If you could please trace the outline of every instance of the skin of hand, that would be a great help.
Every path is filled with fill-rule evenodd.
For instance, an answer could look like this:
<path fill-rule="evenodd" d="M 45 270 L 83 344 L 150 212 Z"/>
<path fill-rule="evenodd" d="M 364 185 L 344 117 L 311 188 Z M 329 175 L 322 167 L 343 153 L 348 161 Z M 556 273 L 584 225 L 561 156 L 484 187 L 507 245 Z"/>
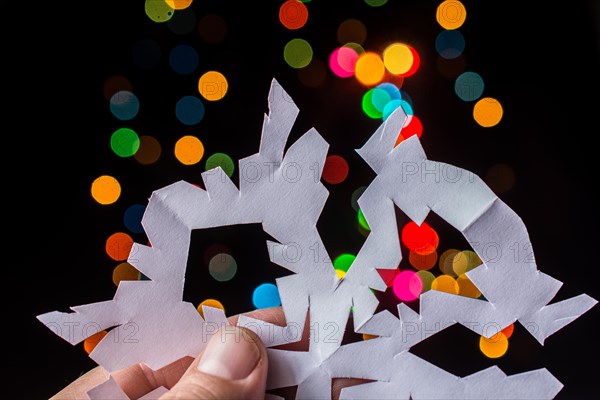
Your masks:
<path fill-rule="evenodd" d="M 236 327 L 238 315 L 228 318 L 230 326 L 224 327 L 212 336 L 203 352 L 197 358 L 185 357 L 155 371 L 142 364 L 137 364 L 119 371 L 113 372 L 112 376 L 131 399 L 136 399 L 161 386 L 168 388 L 169 392 L 161 396 L 160 400 L 179 399 L 263 399 L 265 395 L 268 361 L 266 349 L 258 337 L 252 332 L 244 328 Z M 98 366 L 80 377 L 51 398 L 53 400 L 87 399 L 86 391 L 108 379 L 109 375 L 102 367 Z M 285 318 L 281 307 L 257 310 L 247 314 L 251 317 L 281 325 L 285 325 Z M 332 388 L 332 399 L 338 399 L 342 388 L 365 382 L 357 379 L 333 379 Z M 289 350 L 307 351 L 309 329 L 304 329 L 305 335 L 301 341 L 284 347 Z M 294 398 L 294 390 L 290 388 L 276 393 L 287 398 Z"/>

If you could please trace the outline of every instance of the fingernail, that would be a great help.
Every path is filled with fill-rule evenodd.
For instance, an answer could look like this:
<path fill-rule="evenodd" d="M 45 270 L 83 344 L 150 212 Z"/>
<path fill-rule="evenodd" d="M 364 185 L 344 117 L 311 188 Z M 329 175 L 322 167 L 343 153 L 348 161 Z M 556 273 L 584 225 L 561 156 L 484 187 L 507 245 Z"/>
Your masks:
<path fill-rule="evenodd" d="M 198 370 L 204 373 L 226 379 L 235 380 L 244 378 L 248 376 L 256 366 L 260 357 L 260 352 L 258 347 L 251 336 L 241 328 L 233 326 L 225 326 L 218 331 L 211 337 L 198 365 Z"/>

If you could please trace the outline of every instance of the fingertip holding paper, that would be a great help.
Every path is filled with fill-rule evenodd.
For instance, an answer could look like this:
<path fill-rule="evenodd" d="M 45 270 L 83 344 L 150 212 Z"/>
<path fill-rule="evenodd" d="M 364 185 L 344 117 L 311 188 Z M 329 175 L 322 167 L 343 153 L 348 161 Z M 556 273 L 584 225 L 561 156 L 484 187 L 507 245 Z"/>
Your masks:
<path fill-rule="evenodd" d="M 523 220 L 474 173 L 448 164 L 428 160 L 417 134 L 395 144 L 408 116 L 400 106 L 394 110 L 357 152 L 377 175 L 358 198 L 358 206 L 370 232 L 342 279 L 338 277 L 316 226 L 329 194 L 321 180 L 329 145 L 313 127 L 285 150 L 299 109 L 276 80 L 272 81 L 268 99 L 269 113 L 265 115 L 258 153 L 238 161 L 239 183 L 238 187 L 220 166 L 201 173 L 206 190 L 181 180 L 152 193 L 140 223 L 152 246 L 134 243 L 126 261 L 151 280 L 119 282 L 114 299 L 71 308 L 72 313 L 50 312 L 37 318 L 56 334 L 74 345 L 104 329 L 109 331 L 89 355 L 109 372 L 142 362 L 155 371 L 185 356 L 197 356 L 204 347 L 208 337 L 227 321 L 222 310 L 203 306 L 203 316 L 192 304 L 182 300 L 192 230 L 261 222 L 264 231 L 274 239 L 266 243 L 271 262 L 290 271 L 289 275 L 276 279 L 277 287 L 263 284 L 254 304 L 259 308 L 281 303 L 287 321 L 284 327 L 242 315 L 237 323 L 256 332 L 268 348 L 300 340 L 307 317 L 311 323 L 309 351 L 269 350 L 269 389 L 298 385 L 297 398 L 330 398 L 333 378 L 359 378 L 373 381 L 343 389 L 341 398 L 411 398 L 415 399 L 484 398 L 553 398 L 563 386 L 546 368 L 509 375 L 494 366 L 464 377 L 456 376 L 409 352 L 411 347 L 457 323 L 488 339 L 518 320 L 539 343 L 593 307 L 598 302 L 585 294 L 550 304 L 563 283 L 539 271 L 533 257 L 515 259 L 510 251 L 484 252 L 486 244 L 507 250 L 511 245 L 531 243 Z M 431 211 L 446 221 L 471 243 L 482 264 L 461 270 L 486 300 L 459 295 L 453 291 L 426 290 L 418 272 L 402 271 L 394 277 L 393 289 L 401 301 L 419 300 L 419 313 L 400 302 L 397 317 L 388 311 L 375 312 L 379 301 L 372 290 L 384 291 L 387 287 L 379 271 L 396 269 L 403 257 L 395 215 L 396 206 L 414 222 L 416 230 L 426 227 L 424 221 Z M 89 392 L 90 398 L 128 398 L 112 377 Z M 342 345 L 344 330 L 351 314 L 356 333 L 379 336 L 373 339 Z M 146 396 L 157 397 L 167 389 L 161 387 Z M 126 338 L 135 333 L 136 346 L 129 346 Z M 424 270 L 432 267 L 427 260 L 422 260 Z M 429 245 L 438 247 L 432 235 Z M 420 254 L 417 244 L 410 249 Z"/>

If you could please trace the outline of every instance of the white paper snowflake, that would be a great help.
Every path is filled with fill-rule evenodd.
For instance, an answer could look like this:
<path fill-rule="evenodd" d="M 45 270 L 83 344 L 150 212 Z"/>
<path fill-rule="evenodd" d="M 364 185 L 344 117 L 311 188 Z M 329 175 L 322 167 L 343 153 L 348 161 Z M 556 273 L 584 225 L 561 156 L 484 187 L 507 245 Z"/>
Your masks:
<path fill-rule="evenodd" d="M 72 308 L 72 313 L 50 312 L 37 318 L 69 343 L 76 344 L 100 330 L 111 329 L 89 356 L 110 372 L 141 362 L 156 370 L 180 358 L 198 355 L 217 326 L 226 323 L 225 315 L 207 307 L 203 319 L 192 304 L 182 301 L 186 266 L 192 230 L 239 224 L 259 223 L 274 240 L 267 243 L 271 260 L 294 274 L 276 279 L 287 324 L 283 327 L 242 316 L 237 323 L 255 331 L 269 348 L 301 339 L 308 312 L 311 326 L 309 352 L 298 352 L 269 349 L 269 389 L 298 385 L 297 398 L 330 398 L 332 377 L 353 377 L 376 381 L 343 389 L 342 398 L 552 398 L 563 386 L 545 369 L 507 376 L 495 366 L 461 379 L 408 352 L 411 347 L 457 322 L 487 338 L 517 320 L 540 342 L 591 308 L 597 302 L 585 294 L 549 305 L 562 283 L 537 270 L 534 258 L 515 259 L 508 246 L 529 244 L 529 238 L 522 220 L 475 175 L 457 167 L 428 160 L 416 135 L 393 147 L 407 117 L 401 107 L 396 110 L 358 152 L 377 175 L 358 201 L 371 231 L 344 279 L 337 278 L 316 226 L 328 195 L 320 180 L 328 145 L 315 129 L 309 130 L 283 153 L 299 109 L 274 79 L 269 94 L 269 115 L 265 115 L 259 152 L 239 161 L 239 189 L 219 167 L 202 174 L 206 190 L 182 181 L 153 192 L 141 222 L 152 246 L 135 244 L 127 260 L 151 280 L 120 282 L 114 299 Z M 395 205 L 416 223 L 421 225 L 431 210 L 463 234 L 484 263 L 467 274 L 487 300 L 478 300 L 431 290 L 420 296 L 420 314 L 403 304 L 398 305 L 399 319 L 386 311 L 374 315 L 378 302 L 371 289 L 385 290 L 386 286 L 376 269 L 396 269 L 402 258 L 395 217 Z M 342 338 L 352 308 L 355 332 L 374 334 L 380 338 L 341 346 Z M 126 399 L 112 378 L 89 392 L 92 398 L 108 394 Z M 485 251 L 492 246 L 500 252 Z M 165 388 L 149 395 L 158 396 Z M 485 329 L 493 323 L 496 329 Z"/>

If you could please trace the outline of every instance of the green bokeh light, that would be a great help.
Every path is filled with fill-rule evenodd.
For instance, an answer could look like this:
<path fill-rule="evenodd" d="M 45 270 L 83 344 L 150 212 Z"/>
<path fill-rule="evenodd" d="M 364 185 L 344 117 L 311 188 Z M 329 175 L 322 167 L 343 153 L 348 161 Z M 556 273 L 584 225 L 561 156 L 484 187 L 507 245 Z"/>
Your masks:
<path fill-rule="evenodd" d="M 114 153 L 121 157 L 129 157 L 134 155 L 138 150 L 140 146 L 140 140 L 136 132 L 131 129 L 127 128 L 120 128 L 112 134 L 110 141 L 110 146 Z"/>

